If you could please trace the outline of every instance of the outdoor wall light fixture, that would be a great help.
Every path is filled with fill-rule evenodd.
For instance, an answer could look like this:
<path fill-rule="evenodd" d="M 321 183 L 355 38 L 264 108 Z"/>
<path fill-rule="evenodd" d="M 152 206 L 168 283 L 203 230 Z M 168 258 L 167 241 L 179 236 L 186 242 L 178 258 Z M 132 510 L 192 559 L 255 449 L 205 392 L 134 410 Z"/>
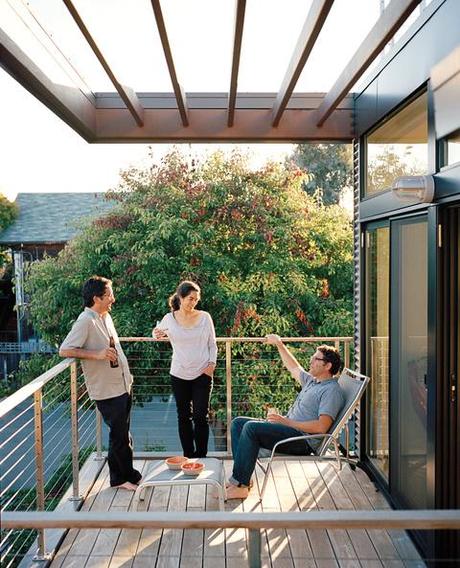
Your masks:
<path fill-rule="evenodd" d="M 418 175 L 416 176 L 404 176 L 396 178 L 391 188 L 395 196 L 402 200 L 417 200 L 423 203 L 430 203 L 434 200 L 435 185 L 433 175 Z"/>

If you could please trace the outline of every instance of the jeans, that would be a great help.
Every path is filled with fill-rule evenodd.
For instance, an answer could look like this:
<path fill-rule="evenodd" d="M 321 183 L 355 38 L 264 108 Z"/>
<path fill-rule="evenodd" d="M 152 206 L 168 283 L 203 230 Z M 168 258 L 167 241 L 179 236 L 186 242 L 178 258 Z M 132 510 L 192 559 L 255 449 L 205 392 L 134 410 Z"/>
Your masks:
<path fill-rule="evenodd" d="M 132 402 L 132 398 L 130 394 L 126 393 L 122 395 L 108 399 L 94 401 L 101 414 L 104 421 L 109 428 L 109 437 L 108 460 L 111 487 L 118 486 L 128 481 L 135 484 L 139 482 L 142 476 L 139 471 L 133 469 L 133 452 L 132 439 L 129 431 L 130 421 L 130 413 Z"/>
<path fill-rule="evenodd" d="M 171 375 L 172 388 L 176 402 L 177 409 L 179 434 L 184 456 L 189 458 L 196 457 L 206 457 L 208 448 L 209 428 L 208 419 L 210 398 L 213 385 L 213 379 L 205 373 L 195 379 L 191 380 L 180 379 Z"/>
<path fill-rule="evenodd" d="M 231 481 L 239 485 L 245 486 L 249 487 L 251 477 L 256 465 L 259 449 L 264 448 L 271 450 L 278 441 L 291 437 L 302 435 L 302 433 L 295 429 L 281 424 L 270 423 L 265 421 L 247 417 L 237 417 L 232 422 L 231 428 L 232 442 L 232 451 L 234 463 Z M 282 446 L 282 453 L 297 455 L 309 455 L 313 451 L 305 440 L 298 440 Z"/>

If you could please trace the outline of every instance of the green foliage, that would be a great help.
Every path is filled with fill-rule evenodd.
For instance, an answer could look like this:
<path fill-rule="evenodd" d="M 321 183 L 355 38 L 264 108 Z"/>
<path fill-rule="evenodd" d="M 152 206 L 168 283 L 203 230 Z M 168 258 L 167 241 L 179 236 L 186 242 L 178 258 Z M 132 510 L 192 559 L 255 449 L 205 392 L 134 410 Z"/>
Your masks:
<path fill-rule="evenodd" d="M 201 307 L 212 314 L 218 336 L 263 336 L 271 331 L 286 336 L 344 335 L 352 332 L 352 227 L 348 215 L 338 206 L 325 207 L 303 190 L 306 175 L 291 166 L 270 164 L 258 171 L 250 171 L 243 156 L 234 155 L 227 160 L 217 153 L 202 163 L 194 163 L 176 151 L 166 157 L 160 165 L 144 170 L 133 169 L 125 172 L 120 187 L 108 196 L 118 202 L 118 206 L 96 221 L 55 258 L 48 258 L 33 265 L 28 282 L 32 320 L 43 338 L 52 344 L 61 342 L 81 309 L 80 291 L 83 282 L 94 273 L 112 278 L 117 301 L 112 314 L 120 336 L 149 336 L 154 323 L 167 311 L 167 299 L 184 277 L 196 280 L 202 287 Z M 288 405 L 293 395 L 292 382 L 273 361 L 263 359 L 270 347 L 237 343 L 232 349 L 234 400 L 256 413 L 263 414 L 262 396 L 274 394 L 274 385 L 287 384 L 287 391 L 276 391 L 276 401 L 268 401 L 281 407 Z M 168 364 L 170 355 L 168 345 L 126 344 L 126 354 L 135 363 L 136 403 L 141 404 L 153 395 L 169 392 Z M 215 388 L 213 396 L 214 418 L 224 419 L 225 388 Z M 223 368 L 216 371 L 216 384 L 225 384 Z"/>
<path fill-rule="evenodd" d="M 17 389 L 27 384 L 63 360 L 57 354 L 53 355 L 40 353 L 34 353 L 26 360 L 20 361 L 17 371 L 15 373 L 14 382 Z M 68 376 L 66 376 L 67 382 L 69 382 Z"/>
<path fill-rule="evenodd" d="M 6 229 L 14 220 L 18 214 L 18 208 L 16 204 L 8 200 L 6 196 L 0 193 L 0 233 Z M 11 266 L 11 255 L 5 250 L 0 246 L 0 272 L 3 276 L 3 273 L 10 264 Z"/>
<path fill-rule="evenodd" d="M 0 232 L 6 229 L 16 218 L 18 214 L 18 208 L 16 203 L 10 201 L 4 194 L 0 193 Z"/>
<path fill-rule="evenodd" d="M 82 283 L 93 274 L 105 275 L 113 280 L 117 303 L 112 314 L 121 335 L 150 335 L 152 324 L 167 311 L 166 300 L 181 279 L 186 277 L 195 279 L 203 288 L 202 307 L 213 315 L 218 335 L 246 335 L 259 336 L 272 331 L 292 335 L 316 335 L 320 326 L 323 333 L 339 330 L 336 317 L 330 326 L 328 321 L 337 302 L 342 310 L 348 311 L 348 319 L 339 318 L 344 332 L 351 326 L 352 292 L 352 244 L 350 220 L 339 207 L 323 207 L 302 191 L 304 177 L 300 171 L 271 164 L 256 173 L 249 170 L 243 157 L 236 155 L 226 160 L 218 153 L 202 164 L 192 164 L 178 152 L 173 152 L 159 165 L 146 170 L 130 170 L 124 173 L 122 185 L 108 197 L 120 202 L 117 208 L 95 222 L 56 257 L 33 264 L 28 284 L 33 322 L 43 337 L 53 345 L 62 340 L 81 309 L 80 291 Z"/>
<path fill-rule="evenodd" d="M 308 194 L 313 196 L 325 205 L 338 204 L 344 188 L 352 186 L 352 149 L 350 144 L 298 144 L 290 158 L 295 165 L 306 171 L 308 175 L 304 182 L 303 187 Z"/>

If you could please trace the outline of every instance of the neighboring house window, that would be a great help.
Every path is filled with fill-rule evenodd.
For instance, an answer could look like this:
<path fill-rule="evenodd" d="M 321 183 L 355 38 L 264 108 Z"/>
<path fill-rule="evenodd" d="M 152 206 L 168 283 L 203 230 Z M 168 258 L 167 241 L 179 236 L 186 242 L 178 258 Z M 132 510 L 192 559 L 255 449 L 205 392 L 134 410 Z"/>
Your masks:
<path fill-rule="evenodd" d="M 394 179 L 401 176 L 423 174 L 428 173 L 428 130 L 427 93 L 424 92 L 371 132 L 366 138 L 367 173 L 366 180 L 365 195 L 369 196 L 390 189 Z"/>
<path fill-rule="evenodd" d="M 446 140 L 447 149 L 446 164 L 444 165 L 449 165 L 460 162 L 460 130 L 448 136 Z"/>

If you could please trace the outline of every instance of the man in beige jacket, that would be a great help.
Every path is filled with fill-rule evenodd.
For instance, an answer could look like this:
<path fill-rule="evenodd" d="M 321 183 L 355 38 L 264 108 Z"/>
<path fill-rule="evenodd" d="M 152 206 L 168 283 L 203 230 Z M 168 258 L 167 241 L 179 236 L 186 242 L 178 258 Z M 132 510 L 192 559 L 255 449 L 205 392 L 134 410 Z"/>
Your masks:
<path fill-rule="evenodd" d="M 105 278 L 94 276 L 85 282 L 83 289 L 84 310 L 80 315 L 62 344 L 59 351 L 60 356 L 80 359 L 89 396 L 95 403 L 109 429 L 109 438 L 108 461 L 111 486 L 134 491 L 141 478 L 141 473 L 133 468 L 133 460 L 132 439 L 129 431 L 132 396 L 131 392 L 133 379 L 110 314 L 111 307 L 115 301 L 111 281 Z"/>

